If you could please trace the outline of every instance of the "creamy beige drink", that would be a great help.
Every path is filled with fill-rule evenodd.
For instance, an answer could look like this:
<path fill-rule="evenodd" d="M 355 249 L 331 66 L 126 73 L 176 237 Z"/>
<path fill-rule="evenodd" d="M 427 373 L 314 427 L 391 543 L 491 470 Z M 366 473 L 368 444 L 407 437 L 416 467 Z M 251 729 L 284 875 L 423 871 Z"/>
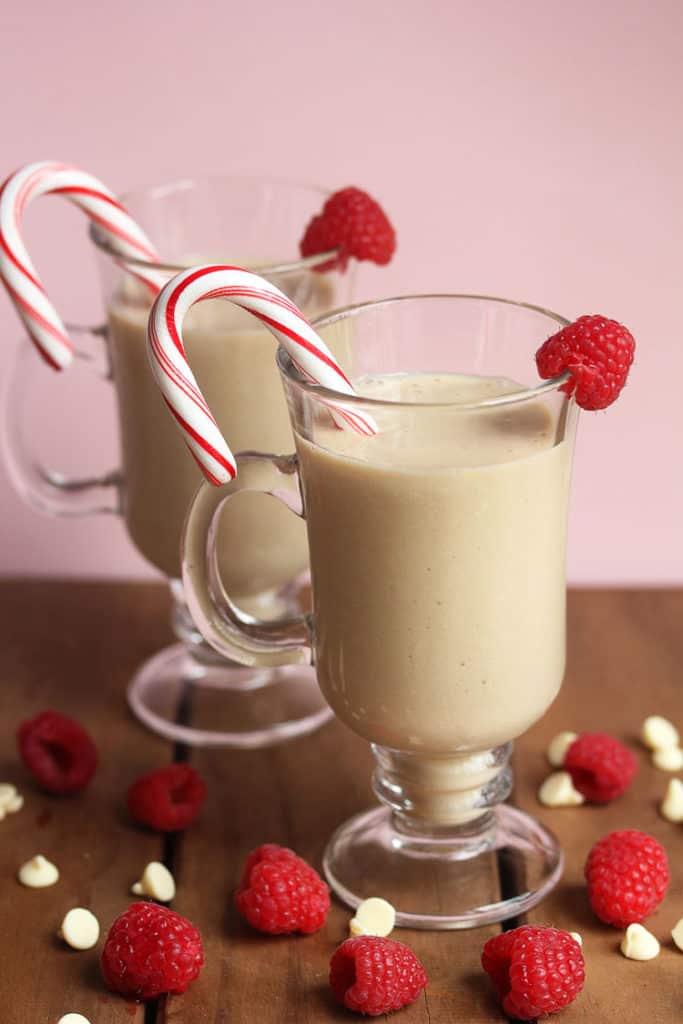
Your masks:
<path fill-rule="evenodd" d="M 124 513 L 129 534 L 141 554 L 172 579 L 180 576 L 180 536 L 190 500 L 203 478 L 160 394 L 148 364 L 146 334 L 149 307 L 133 288 L 115 297 L 108 310 L 109 336 L 118 402 L 124 473 Z M 252 448 L 281 454 L 292 450 L 292 433 L 275 362 L 276 342 L 268 331 L 256 325 L 255 319 L 229 302 L 214 300 L 197 305 L 188 313 L 183 330 L 188 357 L 204 396 L 235 453 Z M 304 526 L 277 502 L 247 493 L 231 504 L 220 527 L 219 564 L 226 587 L 237 597 L 259 594 L 285 585 L 309 564 Z M 312 315 L 328 307 L 332 297 L 326 278 L 309 272 L 301 276 L 306 290 L 302 304 Z M 234 487 L 267 486 L 269 476 L 263 466 L 245 466 Z"/>
<path fill-rule="evenodd" d="M 458 752 L 486 751 L 523 733 L 548 708 L 561 684 L 565 659 L 565 535 L 571 452 L 568 441 L 557 441 L 553 418 L 541 399 L 484 410 L 401 408 L 393 430 L 390 412 L 383 412 L 379 435 L 367 438 L 333 428 L 315 431 L 315 444 L 297 436 L 306 510 L 314 595 L 316 667 L 320 686 L 336 714 L 353 730 L 378 745 L 420 755 L 415 782 L 446 790 L 478 786 L 495 773 L 488 762 L 462 758 L 462 768 L 471 778 L 458 780 Z M 479 402 L 520 388 L 508 380 L 450 375 L 382 376 L 357 383 L 364 396 L 407 402 Z M 458 820 L 452 797 L 444 793 L 445 805 L 439 809 L 435 794 L 424 814 L 435 820 Z"/>
<path fill-rule="evenodd" d="M 314 325 L 353 382 L 356 399 L 307 382 L 284 347 L 277 358 L 294 430 L 297 458 L 275 462 L 285 480 L 298 464 L 307 525 L 313 592 L 313 613 L 266 622 L 245 620 L 214 586 L 206 570 L 224 497 L 205 483 L 191 506 L 185 538 L 184 588 L 197 629 L 221 654 L 251 666 L 314 664 L 321 690 L 338 718 L 373 745 L 373 790 L 380 804 L 357 814 L 334 830 L 323 857 L 324 876 L 338 897 L 353 908 L 380 890 L 395 905 L 397 925 L 429 929 L 466 928 L 503 920 L 534 906 L 554 886 L 562 871 L 562 850 L 539 822 L 505 802 L 512 789 L 511 741 L 543 715 L 561 686 L 565 661 L 565 548 L 571 460 L 578 410 L 565 393 L 566 376 L 533 385 L 533 355 L 539 339 L 566 325 L 562 318 L 531 305 L 478 296 L 423 295 L 359 304 L 322 318 Z M 375 433 L 354 431 L 374 424 Z"/>

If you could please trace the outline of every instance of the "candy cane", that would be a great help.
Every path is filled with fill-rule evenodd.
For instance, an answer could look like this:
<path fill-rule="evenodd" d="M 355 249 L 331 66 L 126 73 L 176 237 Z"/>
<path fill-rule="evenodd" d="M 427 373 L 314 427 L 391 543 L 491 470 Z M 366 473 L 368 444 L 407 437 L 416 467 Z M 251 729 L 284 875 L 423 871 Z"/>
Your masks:
<path fill-rule="evenodd" d="M 98 179 L 70 165 L 49 161 L 30 163 L 8 177 L 0 189 L 0 275 L 18 312 L 41 355 L 54 369 L 64 369 L 72 362 L 73 347 L 61 318 L 47 296 L 20 235 L 21 218 L 28 203 L 39 196 L 48 193 L 61 194 L 82 209 L 93 223 L 97 224 L 121 258 L 118 262 L 147 286 L 156 295 L 169 276 L 159 271 L 131 266 L 125 262 L 125 257 L 140 259 L 154 263 L 159 261 L 158 255 L 147 237 L 114 196 Z"/>
<path fill-rule="evenodd" d="M 187 359 L 182 337 L 182 323 L 191 306 L 206 299 L 227 298 L 260 319 L 286 350 L 297 367 L 308 380 L 340 393 L 353 396 L 353 387 L 325 344 L 294 304 L 275 286 L 254 274 L 237 267 L 221 265 L 206 265 L 185 270 L 167 283 L 158 296 L 150 314 L 148 330 L 148 351 L 153 371 L 167 405 L 181 428 L 186 444 L 208 480 L 218 486 L 234 478 L 236 474 L 235 459 L 200 391 Z M 371 418 L 342 403 L 326 401 L 336 419 L 363 435 L 376 434 L 376 426 Z"/>

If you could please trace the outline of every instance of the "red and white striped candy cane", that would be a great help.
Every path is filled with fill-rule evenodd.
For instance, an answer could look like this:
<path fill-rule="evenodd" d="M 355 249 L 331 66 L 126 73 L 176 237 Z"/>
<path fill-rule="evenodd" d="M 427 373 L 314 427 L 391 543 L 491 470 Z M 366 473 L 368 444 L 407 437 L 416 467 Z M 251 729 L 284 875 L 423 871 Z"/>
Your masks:
<path fill-rule="evenodd" d="M 191 306 L 206 299 L 225 298 L 246 310 L 262 321 L 289 354 L 298 369 L 311 381 L 346 395 L 354 395 L 353 387 L 325 344 L 291 300 L 272 284 L 260 277 L 241 268 L 223 265 L 204 265 L 184 271 L 167 283 L 157 298 L 150 314 L 148 332 L 148 350 L 153 371 L 169 408 L 182 430 L 185 442 L 208 480 L 218 486 L 234 478 L 236 474 L 235 459 L 200 391 L 187 359 L 182 337 L 182 323 Z M 377 428 L 371 418 L 348 405 L 327 401 L 335 418 L 360 433 L 371 436 Z"/>
<path fill-rule="evenodd" d="M 20 235 L 21 216 L 28 203 L 39 196 L 50 193 L 63 195 L 83 210 L 108 238 L 112 246 L 123 257 L 119 262 L 156 294 L 167 279 L 167 275 L 147 268 L 131 267 L 124 262 L 126 257 L 159 263 L 158 255 L 148 238 L 109 190 L 96 178 L 70 165 L 52 161 L 42 161 L 26 165 L 8 177 L 0 189 L 0 275 L 31 337 L 44 359 L 55 369 L 64 369 L 71 363 L 73 350 L 67 331 L 59 315 L 47 296 Z"/>

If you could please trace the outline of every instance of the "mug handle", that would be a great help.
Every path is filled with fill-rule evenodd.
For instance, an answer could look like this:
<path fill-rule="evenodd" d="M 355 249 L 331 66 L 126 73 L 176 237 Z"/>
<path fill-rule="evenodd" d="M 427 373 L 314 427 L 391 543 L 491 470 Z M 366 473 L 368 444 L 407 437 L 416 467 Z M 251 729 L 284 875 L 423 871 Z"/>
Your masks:
<path fill-rule="evenodd" d="M 27 503 L 41 512 L 58 517 L 83 517 L 93 514 L 120 513 L 122 474 L 119 469 L 96 476 L 73 477 L 43 464 L 33 451 L 30 427 L 26 413 L 27 404 L 26 399 L 32 375 L 41 364 L 35 357 L 32 345 L 20 344 L 5 379 L 1 434 L 2 446 L 6 465 L 14 487 Z M 67 325 L 71 337 L 85 336 L 96 343 L 94 352 L 80 347 L 74 350 L 74 368 L 81 367 L 95 377 L 111 382 L 112 376 L 106 326 L 92 327 Z"/>
<path fill-rule="evenodd" d="M 246 666 L 267 667 L 313 663 L 313 620 L 309 613 L 283 617 L 270 621 L 258 619 L 240 609 L 231 599 L 220 578 L 216 548 L 217 528 L 222 510 L 228 502 L 246 493 L 258 493 L 277 499 L 301 519 L 305 518 L 300 488 L 295 492 L 275 485 L 271 488 L 242 487 L 238 491 L 228 483 L 219 488 L 204 481 L 195 495 L 187 516 L 182 545 L 182 571 L 184 595 L 194 622 L 209 644 L 223 656 Z M 291 477 L 299 472 L 297 455 L 281 456 L 244 451 L 236 456 L 238 473 L 248 464 L 258 463 L 270 465 L 279 476 Z"/>

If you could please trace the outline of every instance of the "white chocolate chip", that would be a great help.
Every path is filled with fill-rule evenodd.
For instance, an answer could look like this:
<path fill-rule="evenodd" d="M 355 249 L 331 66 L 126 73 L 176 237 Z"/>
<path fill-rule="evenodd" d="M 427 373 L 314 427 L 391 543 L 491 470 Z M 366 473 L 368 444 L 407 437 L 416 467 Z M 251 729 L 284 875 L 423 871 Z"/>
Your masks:
<path fill-rule="evenodd" d="M 175 896 L 176 890 L 174 878 L 169 870 L 161 862 L 150 862 L 145 868 L 141 879 L 132 886 L 132 892 L 136 895 L 145 895 L 161 902 L 170 902 Z"/>
<path fill-rule="evenodd" d="M 12 814 L 21 810 L 24 804 L 24 796 L 17 794 L 5 805 L 4 810 L 6 814 Z"/>
<path fill-rule="evenodd" d="M 563 731 L 556 735 L 551 741 L 547 749 L 546 754 L 549 763 L 554 767 L 561 767 L 564 763 L 567 751 L 572 744 L 578 737 L 577 733 L 569 731 Z"/>
<path fill-rule="evenodd" d="M 659 955 L 660 945 L 656 937 L 640 924 L 635 923 L 628 926 L 620 947 L 621 951 L 625 957 L 634 960 L 645 961 L 653 959 Z"/>
<path fill-rule="evenodd" d="M 349 924 L 350 936 L 367 935 L 385 937 L 391 933 L 395 924 L 395 908 L 387 901 L 378 897 L 372 897 L 365 900 L 358 906 L 354 917 Z"/>
<path fill-rule="evenodd" d="M 18 873 L 18 878 L 22 885 L 33 888 L 41 888 L 50 886 L 56 883 L 59 878 L 59 872 L 56 866 L 41 855 L 37 855 L 22 865 Z"/>
<path fill-rule="evenodd" d="M 652 757 L 653 764 L 659 769 L 665 771 L 680 771 L 683 767 L 683 750 L 678 747 L 667 747 L 657 749 L 653 752 Z"/>
<path fill-rule="evenodd" d="M 583 942 L 581 934 L 573 931 L 568 933 L 578 944 L 581 948 L 583 946 Z"/>
<path fill-rule="evenodd" d="M 563 771 L 559 771 L 551 774 L 542 784 L 538 792 L 538 800 L 547 807 L 560 807 L 577 806 L 584 803 L 584 797 L 574 787 L 570 773 Z"/>
<path fill-rule="evenodd" d="M 13 784 L 7 783 L 0 783 L 0 808 L 6 809 L 8 804 L 17 796 L 17 789 Z"/>
<path fill-rule="evenodd" d="M 683 782 L 679 779 L 670 779 L 664 799 L 660 806 L 660 812 L 663 817 L 669 821 L 676 823 L 683 822 Z"/>
<path fill-rule="evenodd" d="M 70 946 L 74 949 L 81 950 L 91 949 L 96 945 L 99 938 L 100 929 L 98 920 L 89 910 L 82 908 L 72 908 L 64 917 L 58 935 Z"/>
<path fill-rule="evenodd" d="M 673 941 L 677 948 L 683 952 L 683 918 L 681 918 L 672 929 L 671 934 Z"/>
<path fill-rule="evenodd" d="M 57 1024 L 90 1024 L 90 1021 L 86 1017 L 79 1013 L 68 1013 L 60 1018 Z"/>
<path fill-rule="evenodd" d="M 12 784 L 8 783 L 0 783 L 0 822 L 9 814 L 15 813 L 23 807 L 24 799 L 17 791 L 16 787 Z"/>
<path fill-rule="evenodd" d="M 679 733 L 673 724 L 662 716 L 654 715 L 645 719 L 641 731 L 641 739 L 646 746 L 653 750 L 660 750 L 679 746 Z"/>

